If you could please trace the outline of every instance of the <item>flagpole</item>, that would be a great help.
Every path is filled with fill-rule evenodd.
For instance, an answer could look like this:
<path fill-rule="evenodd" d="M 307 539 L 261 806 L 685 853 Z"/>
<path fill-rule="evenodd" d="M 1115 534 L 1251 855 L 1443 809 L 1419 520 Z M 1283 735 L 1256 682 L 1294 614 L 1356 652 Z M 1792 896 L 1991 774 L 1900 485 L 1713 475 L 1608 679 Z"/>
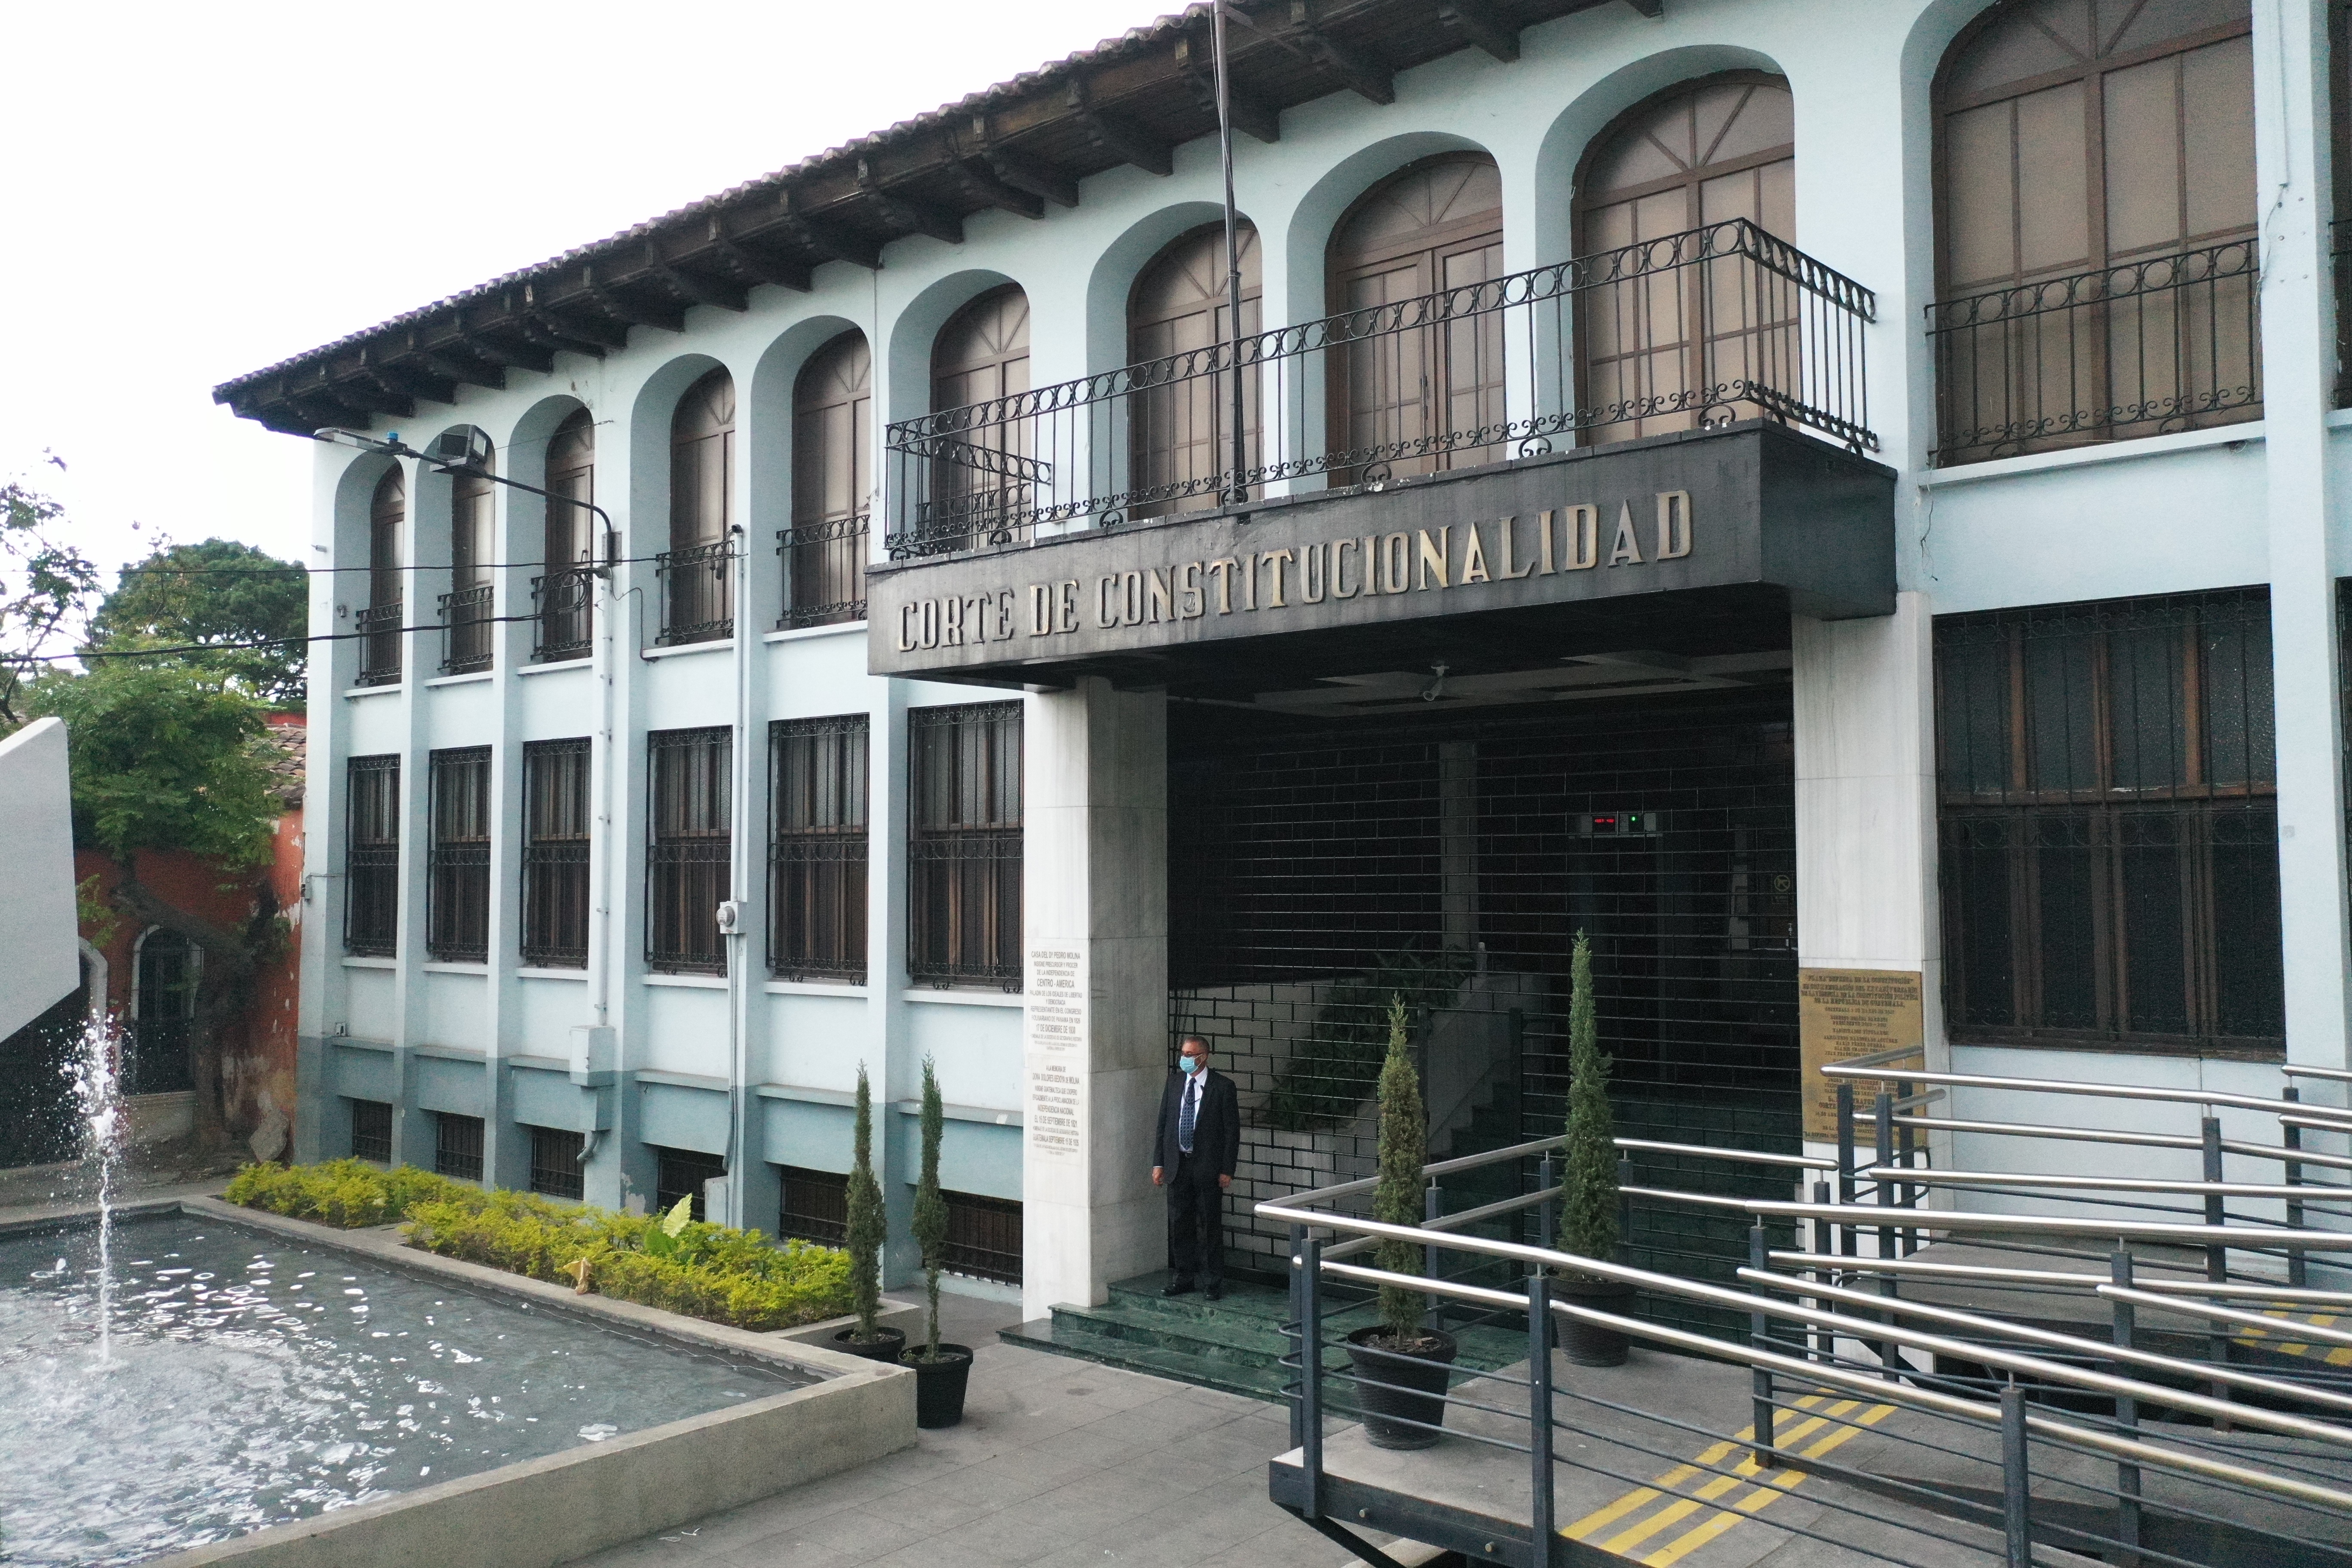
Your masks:
<path fill-rule="evenodd" d="M 1229 359 L 1232 372 L 1228 421 L 1230 442 L 1230 481 L 1223 499 L 1235 503 L 1247 500 L 1245 433 L 1244 426 L 1244 394 L 1241 359 L 1243 280 L 1240 268 L 1238 218 L 1234 196 L 1234 144 L 1225 19 L 1226 0 L 1212 0 L 1213 69 L 1223 180 L 1223 221 L 1227 275 L 1227 300 L 1230 337 Z"/>

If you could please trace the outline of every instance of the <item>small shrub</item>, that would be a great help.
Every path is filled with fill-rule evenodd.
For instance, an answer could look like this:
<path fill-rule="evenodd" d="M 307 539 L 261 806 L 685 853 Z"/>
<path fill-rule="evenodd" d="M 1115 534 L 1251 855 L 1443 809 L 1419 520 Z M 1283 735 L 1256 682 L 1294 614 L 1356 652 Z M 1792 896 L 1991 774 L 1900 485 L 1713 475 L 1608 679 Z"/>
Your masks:
<path fill-rule="evenodd" d="M 415 1204 L 424 1201 L 478 1202 L 485 1196 L 478 1190 L 405 1164 L 387 1172 L 358 1160 L 343 1159 L 303 1166 L 285 1166 L 270 1163 L 244 1166 L 230 1181 L 224 1194 L 230 1203 L 344 1228 L 380 1226 L 400 1220 Z"/>
<path fill-rule="evenodd" d="M 1391 998 L 1386 1056 L 1378 1081 L 1379 1108 L 1378 1176 L 1372 1201 L 1373 1218 L 1393 1226 L 1420 1226 L 1424 1218 L 1423 1169 L 1426 1162 L 1426 1118 L 1416 1071 L 1408 1047 L 1409 1011 L 1402 994 Z M 1420 1339 L 1426 1300 L 1422 1291 L 1384 1284 L 1378 1290 L 1378 1310 L 1393 1349 Z M 1376 1251 L 1377 1265 L 1386 1272 L 1419 1275 L 1426 1262 L 1421 1247 L 1401 1238 L 1381 1239 Z"/>

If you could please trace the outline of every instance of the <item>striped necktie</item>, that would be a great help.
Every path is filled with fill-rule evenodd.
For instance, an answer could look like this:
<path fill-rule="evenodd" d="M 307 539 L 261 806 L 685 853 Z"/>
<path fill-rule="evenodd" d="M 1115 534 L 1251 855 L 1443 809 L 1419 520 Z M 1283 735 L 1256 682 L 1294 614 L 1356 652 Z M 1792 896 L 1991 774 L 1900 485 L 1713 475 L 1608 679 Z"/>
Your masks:
<path fill-rule="evenodd" d="M 1187 1154 L 1192 1153 L 1197 1110 L 1198 1074 L 1188 1079 L 1180 1110 L 1180 1117 L 1178 1129 L 1180 1152 Z"/>

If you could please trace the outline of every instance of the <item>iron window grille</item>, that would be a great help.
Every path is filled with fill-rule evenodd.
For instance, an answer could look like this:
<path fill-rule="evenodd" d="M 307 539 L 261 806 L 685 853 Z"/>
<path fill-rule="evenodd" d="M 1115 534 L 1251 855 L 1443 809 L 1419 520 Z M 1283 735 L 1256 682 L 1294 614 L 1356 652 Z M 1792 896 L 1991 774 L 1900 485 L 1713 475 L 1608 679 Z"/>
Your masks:
<path fill-rule="evenodd" d="M 387 603 L 369 605 L 357 612 L 357 629 L 360 633 L 361 665 L 355 684 L 365 686 L 398 683 L 402 674 L 403 602 L 396 599 Z"/>
<path fill-rule="evenodd" d="M 706 1152 L 655 1146 L 656 1170 L 656 1207 L 666 1213 L 682 1198 L 691 1198 L 690 1216 L 698 1221 L 707 1219 L 705 1184 L 710 1179 L 722 1178 L 728 1173 L 724 1159 Z"/>
<path fill-rule="evenodd" d="M 584 1194 L 584 1178 L 579 1159 L 584 1146 L 583 1135 L 577 1131 L 536 1126 L 530 1128 L 531 1138 L 531 1163 L 529 1190 L 545 1195 L 579 1201 Z"/>
<path fill-rule="evenodd" d="M 2267 590 L 2258 588 L 1946 617 L 1936 624 L 1936 666 L 1946 1006 L 1955 1041 L 2077 1045 L 2273 1057 L 2284 1050 L 2284 994 L 2271 647 Z"/>
<path fill-rule="evenodd" d="M 868 830 L 868 720 L 861 715 L 772 723 L 769 964 L 772 974 L 784 979 L 832 979 L 863 984 L 866 976 Z"/>
<path fill-rule="evenodd" d="M 436 751 L 429 755 L 432 837 L 428 856 L 426 952 L 436 959 L 479 963 L 487 959 L 489 900 L 491 790 L 490 749 L 487 746 Z"/>
<path fill-rule="evenodd" d="M 444 656 L 440 668 L 445 675 L 488 670 L 492 664 L 493 585 L 484 583 L 441 595 L 438 602 L 444 638 Z"/>
<path fill-rule="evenodd" d="M 353 757 L 348 763 L 349 823 L 346 837 L 345 948 L 353 956 L 393 956 L 397 951 L 398 912 L 400 757 L 391 754 Z"/>
<path fill-rule="evenodd" d="M 731 731 L 722 728 L 653 731 L 648 737 L 650 776 L 647 870 L 646 958 L 653 968 L 671 972 L 723 973 L 727 965 L 723 940 L 717 924 L 717 906 L 730 897 L 731 824 Z"/>
<path fill-rule="evenodd" d="M 1195 497 L 1242 497 L 1272 482 L 1320 474 L 1341 485 L 1377 482 L 1429 467 L 1537 456 L 1565 446 L 1676 427 L 1710 427 L 1759 416 L 1811 430 L 1856 450 L 1877 448 L 1865 398 L 1864 330 L 1876 315 L 1875 294 L 1743 218 L 1735 219 L 1565 262 L 1214 344 L 1096 375 L 941 411 L 887 426 L 887 447 L 894 466 L 887 548 L 893 560 L 1026 542 L 1037 524 L 1088 519 L 1106 526 Z M 1250 409 L 1243 467 L 1180 429 L 1146 444 L 1152 452 L 1199 454 L 1133 469 L 1135 446 L 1122 432 L 1212 415 L 1211 388 L 1239 377 Z M 1427 405 L 1426 420 L 1326 419 L 1308 394 L 1337 383 L 1353 406 Z"/>
<path fill-rule="evenodd" d="M 781 625 L 789 629 L 863 620 L 866 612 L 866 570 L 871 514 L 862 514 L 797 525 L 779 531 L 779 554 L 784 559 L 790 601 Z"/>
<path fill-rule="evenodd" d="M 521 956 L 527 963 L 551 967 L 584 968 L 587 960 L 591 872 L 590 740 L 581 737 L 528 743 L 524 746 Z"/>
<path fill-rule="evenodd" d="M 779 1168 L 782 1179 L 778 1234 L 781 1237 L 837 1247 L 846 1243 L 847 1175 L 783 1165 Z"/>
<path fill-rule="evenodd" d="M 592 647 L 596 568 L 583 565 L 560 569 L 532 579 L 533 608 L 533 660 L 550 662 L 583 657 Z"/>
<path fill-rule="evenodd" d="M 435 1113 L 436 1129 L 436 1173 L 444 1176 L 479 1182 L 484 1176 L 485 1124 L 482 1118 L 445 1112 Z"/>
<path fill-rule="evenodd" d="M 949 1233 L 944 1253 L 948 1271 L 987 1280 L 1013 1284 L 1022 1283 L 1024 1212 L 1021 1202 L 954 1192 L 942 1192 L 949 1214 Z"/>
<path fill-rule="evenodd" d="M 192 1052 L 203 952 L 186 937 L 157 928 L 146 931 L 137 944 L 134 973 L 133 1012 L 122 1047 L 121 1091 L 127 1095 L 182 1092 L 194 1088 Z"/>
<path fill-rule="evenodd" d="M 913 983 L 932 985 L 997 985 L 1016 992 L 1023 983 L 1022 921 L 1024 834 L 1021 703 L 1007 702 L 914 710 L 909 715 L 908 969 Z"/>
<path fill-rule="evenodd" d="M 393 1107 L 385 1102 L 355 1099 L 349 1100 L 351 1152 L 353 1158 L 387 1164 L 392 1161 Z"/>
<path fill-rule="evenodd" d="M 665 552 L 657 557 L 662 612 L 660 643 L 666 647 L 726 639 L 733 634 L 733 542 L 729 538 Z"/>

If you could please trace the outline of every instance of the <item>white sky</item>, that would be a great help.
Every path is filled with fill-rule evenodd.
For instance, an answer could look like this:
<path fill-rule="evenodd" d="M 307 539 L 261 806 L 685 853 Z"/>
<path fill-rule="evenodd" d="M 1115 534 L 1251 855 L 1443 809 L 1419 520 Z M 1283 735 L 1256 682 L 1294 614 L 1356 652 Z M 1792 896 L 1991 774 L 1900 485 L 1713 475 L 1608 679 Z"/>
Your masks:
<path fill-rule="evenodd" d="M 209 399 L 213 385 L 956 99 L 1178 8 L 1159 0 L 894 0 L 890 5 L 718 0 L 693 6 L 482 0 L 472 5 L 145 4 L 0 5 L 0 58 L 9 61 L 0 185 L 0 479 L 23 478 L 64 503 L 82 549 L 107 567 L 144 556 L 159 531 L 180 542 L 230 536 L 306 560 L 310 443 L 236 419 Z"/>

